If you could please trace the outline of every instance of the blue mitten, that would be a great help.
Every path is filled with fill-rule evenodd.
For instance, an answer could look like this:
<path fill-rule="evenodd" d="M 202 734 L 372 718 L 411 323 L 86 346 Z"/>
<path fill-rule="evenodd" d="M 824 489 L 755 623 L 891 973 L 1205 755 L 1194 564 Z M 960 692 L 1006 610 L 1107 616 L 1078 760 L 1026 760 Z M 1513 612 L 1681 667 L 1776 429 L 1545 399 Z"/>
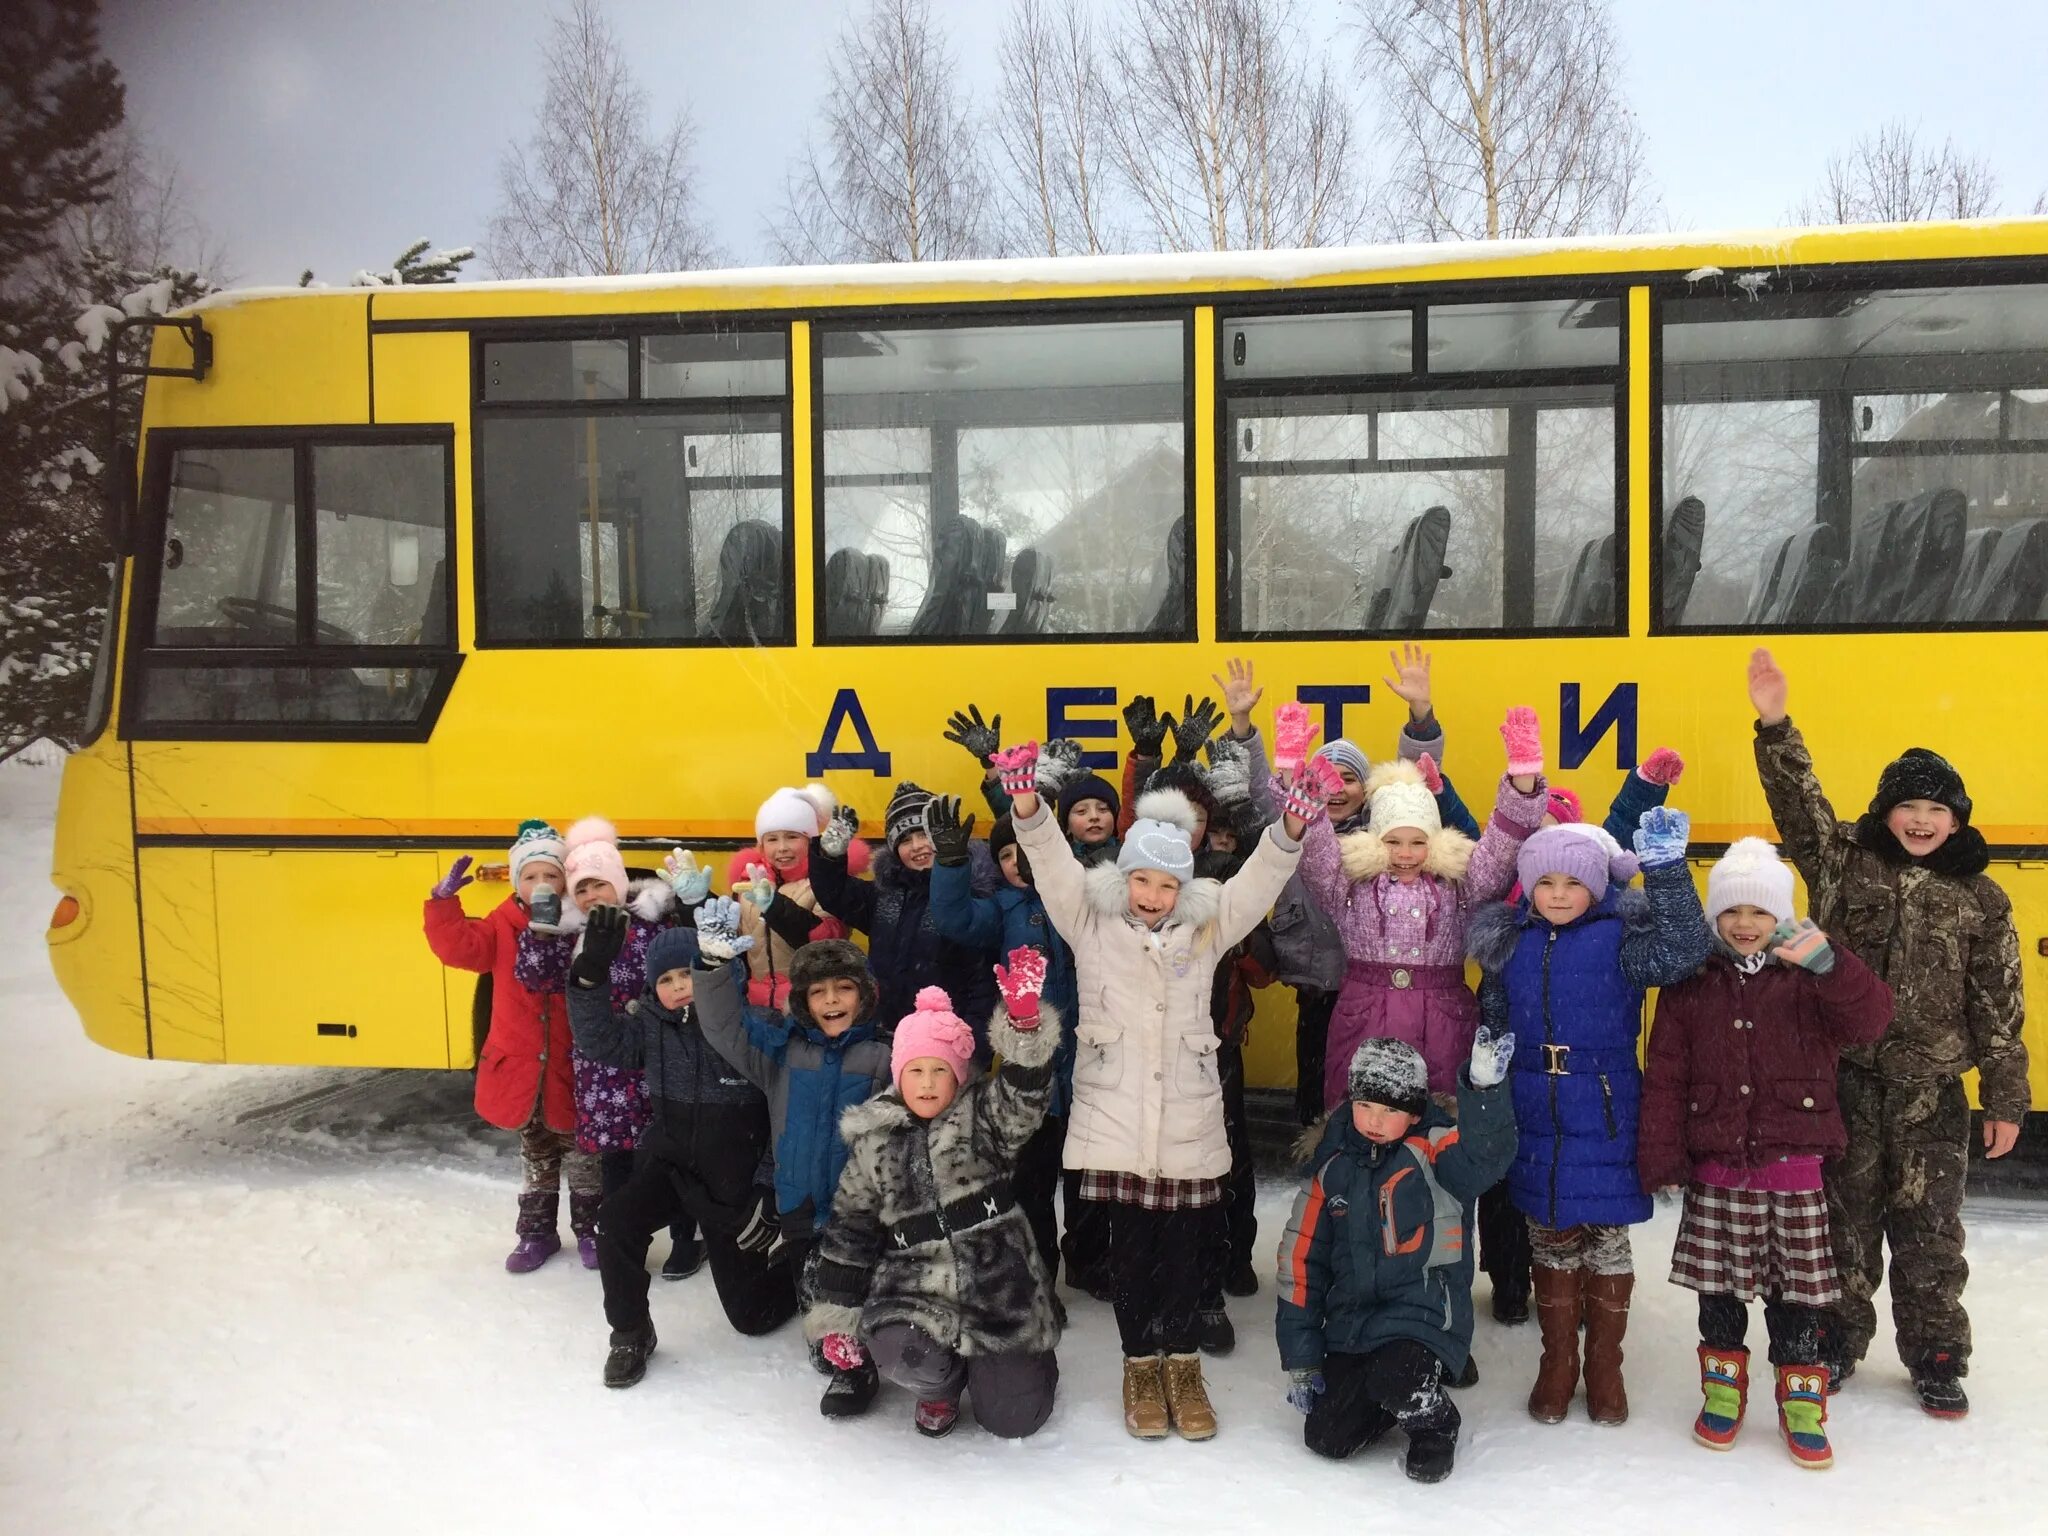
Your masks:
<path fill-rule="evenodd" d="M 1666 806 L 1658 806 L 1645 813 L 1633 835 L 1633 843 L 1642 865 L 1646 870 L 1684 862 L 1689 841 L 1689 819 L 1685 812 Z"/>
<path fill-rule="evenodd" d="M 1316 1398 L 1325 1391 L 1326 1386 L 1323 1374 L 1318 1368 L 1297 1368 L 1289 1372 L 1290 1385 L 1286 1395 L 1286 1403 L 1305 1416 L 1312 1411 Z"/>
<path fill-rule="evenodd" d="M 1468 1070 L 1472 1086 L 1482 1089 L 1497 1086 L 1503 1079 L 1514 1054 L 1516 1040 L 1511 1032 L 1495 1038 L 1488 1027 L 1482 1025 L 1476 1033 Z"/>
<path fill-rule="evenodd" d="M 754 937 L 739 935 L 740 907 L 738 902 L 729 897 L 717 897 L 707 901 L 697 911 L 696 928 L 700 952 L 706 957 L 715 961 L 729 961 L 755 947 Z"/>

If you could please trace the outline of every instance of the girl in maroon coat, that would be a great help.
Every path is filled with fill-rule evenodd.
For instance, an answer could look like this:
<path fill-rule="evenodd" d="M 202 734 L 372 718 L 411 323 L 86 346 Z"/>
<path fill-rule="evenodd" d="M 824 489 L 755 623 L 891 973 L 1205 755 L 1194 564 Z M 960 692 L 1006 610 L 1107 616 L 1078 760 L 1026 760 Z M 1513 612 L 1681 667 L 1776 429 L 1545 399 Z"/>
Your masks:
<path fill-rule="evenodd" d="M 1835 1101 L 1838 1051 L 1879 1038 L 1893 1017 L 1891 991 L 1852 952 L 1833 948 L 1811 920 L 1794 921 L 1792 872 L 1763 839 L 1736 841 L 1709 874 L 1706 912 L 1715 932 L 1714 951 L 1700 973 L 1661 994 L 1648 1048 L 1638 1132 L 1638 1168 L 1646 1191 L 1684 1185 L 1684 1205 L 1670 1280 L 1698 1292 L 1704 1406 L 1695 1422 L 1694 1438 L 1712 1450 L 1730 1449 L 1741 1425 L 1748 1389 L 1747 1300 L 1762 1296 L 1782 1434 L 1796 1463 L 1823 1469 L 1833 1460 L 1825 1429 L 1828 1370 L 1819 1363 L 1822 1312 L 1840 1298 L 1821 1179 L 1822 1158 L 1843 1150 L 1846 1132 Z"/>

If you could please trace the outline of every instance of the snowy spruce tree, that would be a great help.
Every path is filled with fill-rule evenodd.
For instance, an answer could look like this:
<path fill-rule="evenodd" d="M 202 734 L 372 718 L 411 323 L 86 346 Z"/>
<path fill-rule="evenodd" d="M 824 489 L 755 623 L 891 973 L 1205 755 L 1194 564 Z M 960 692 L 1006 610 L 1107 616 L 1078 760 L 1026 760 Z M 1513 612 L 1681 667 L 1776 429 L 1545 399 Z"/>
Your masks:
<path fill-rule="evenodd" d="M 359 269 L 349 281 L 350 287 L 374 287 L 448 284 L 461 280 L 463 267 L 477 255 L 474 247 L 462 246 L 436 250 L 429 239 L 420 239 L 409 245 L 388 269 Z M 323 287 L 310 268 L 302 272 L 299 284 L 302 288 Z"/>

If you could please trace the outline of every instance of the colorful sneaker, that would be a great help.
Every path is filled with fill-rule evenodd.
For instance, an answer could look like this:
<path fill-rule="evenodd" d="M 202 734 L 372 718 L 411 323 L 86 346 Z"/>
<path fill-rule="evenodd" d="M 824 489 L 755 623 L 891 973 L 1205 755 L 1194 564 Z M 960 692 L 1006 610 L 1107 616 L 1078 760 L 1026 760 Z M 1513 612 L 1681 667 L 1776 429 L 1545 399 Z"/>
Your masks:
<path fill-rule="evenodd" d="M 1832 1454 L 1825 1426 L 1828 1369 L 1820 1365 L 1793 1365 L 1777 1367 L 1777 1396 L 1781 1430 L 1790 1455 L 1799 1466 L 1824 1470 L 1832 1465 Z"/>
<path fill-rule="evenodd" d="M 529 1273 L 538 1269 L 562 1247 L 558 1234 L 549 1233 L 544 1235 L 523 1236 L 506 1259 L 504 1267 L 508 1272 L 518 1274 Z"/>
<path fill-rule="evenodd" d="M 919 1432 L 926 1437 L 941 1438 L 950 1433 L 957 1422 L 959 1409 L 957 1402 L 933 1401 L 919 1401 L 914 1408 L 914 1421 Z"/>
<path fill-rule="evenodd" d="M 1704 1402 L 1693 1427 L 1694 1439 L 1711 1450 L 1726 1451 L 1732 1447 L 1741 1427 L 1746 1407 L 1749 1353 L 1746 1348 L 1723 1350 L 1702 1344 L 1698 1348 Z"/>

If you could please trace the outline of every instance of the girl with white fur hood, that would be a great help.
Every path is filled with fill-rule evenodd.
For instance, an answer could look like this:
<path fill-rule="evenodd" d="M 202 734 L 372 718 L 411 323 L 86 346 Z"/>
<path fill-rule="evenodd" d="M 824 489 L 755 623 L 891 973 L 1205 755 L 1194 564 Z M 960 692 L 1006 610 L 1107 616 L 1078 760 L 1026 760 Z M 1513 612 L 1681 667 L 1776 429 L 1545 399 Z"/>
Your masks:
<path fill-rule="evenodd" d="M 1262 920 L 1299 862 L 1301 837 L 1335 787 L 1335 773 L 1314 762 L 1286 789 L 1282 819 L 1267 830 L 1238 873 L 1225 883 L 1194 878 L 1194 807 L 1176 790 L 1147 793 L 1115 863 L 1085 870 L 1035 790 L 1036 742 L 992 757 L 1013 803 L 1014 825 L 1050 920 L 1074 952 L 1078 983 L 1077 1056 L 1063 1164 L 1081 1173 L 1079 1196 L 1106 1209 L 1115 1310 L 1124 1358 L 1123 1399 L 1127 1432 L 1138 1438 L 1207 1440 L 1217 1431 L 1198 1352 L 1203 1252 L 1219 1244 L 1225 1178 L 1231 1167 L 1209 997 L 1218 960 Z"/>
<path fill-rule="evenodd" d="M 1361 1041 L 1379 1036 L 1404 1040 L 1426 1060 L 1431 1094 L 1454 1095 L 1458 1070 L 1469 1056 L 1481 1013 L 1464 979 L 1465 936 L 1470 916 L 1479 905 L 1498 902 L 1513 884 L 1519 847 L 1540 825 L 1546 804 L 1540 729 L 1533 709 L 1516 708 L 1501 728 L 1510 759 L 1497 794 L 1494 814 L 1477 842 L 1442 823 L 1433 792 L 1441 785 L 1431 758 L 1382 764 L 1367 779 L 1368 824 L 1364 830 L 1341 835 L 1319 822 L 1306 835 L 1300 864 L 1302 885 L 1333 919 L 1345 944 L 1346 975 L 1330 1025 L 1325 1057 L 1324 1102 L 1331 1109 L 1347 1101 L 1347 1066 Z"/>

